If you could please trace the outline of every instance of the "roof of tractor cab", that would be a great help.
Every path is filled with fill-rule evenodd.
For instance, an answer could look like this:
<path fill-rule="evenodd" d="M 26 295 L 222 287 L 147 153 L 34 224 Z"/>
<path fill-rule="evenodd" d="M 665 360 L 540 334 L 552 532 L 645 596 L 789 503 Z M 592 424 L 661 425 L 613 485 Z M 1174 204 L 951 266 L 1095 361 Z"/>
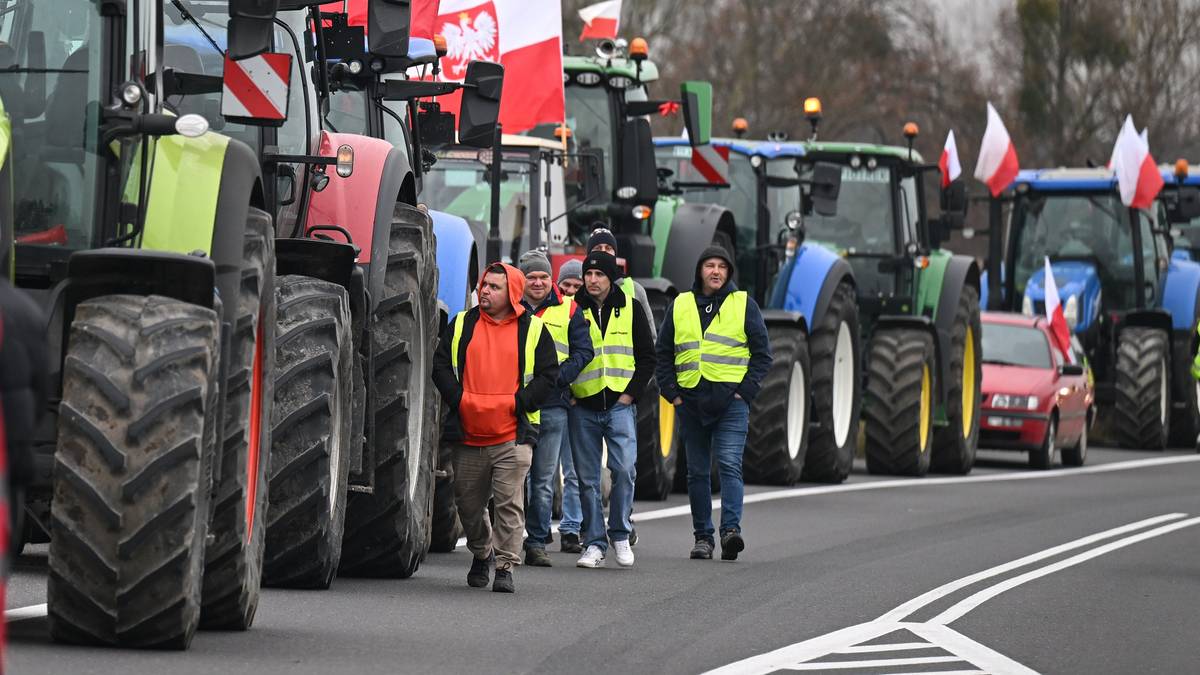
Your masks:
<path fill-rule="evenodd" d="M 806 153 L 803 144 L 792 142 L 779 143 L 767 141 L 723 138 L 711 138 L 711 144 L 718 147 L 728 147 L 733 152 L 745 155 L 759 155 L 769 159 L 804 156 Z M 654 144 L 658 147 L 686 146 L 690 144 L 687 139 L 679 137 L 659 137 L 654 139 Z"/>
<path fill-rule="evenodd" d="M 641 83 L 656 81 L 659 77 L 657 66 L 653 61 L 648 59 L 641 62 L 640 77 L 638 73 L 637 63 L 627 58 L 619 57 L 608 59 L 603 59 L 598 56 L 575 56 L 567 55 L 563 57 L 563 71 L 574 72 L 589 71 L 609 75 L 623 75 L 631 78 L 640 79 Z"/>
<path fill-rule="evenodd" d="M 905 161 L 912 161 L 916 163 L 922 163 L 923 159 L 920 153 L 915 150 L 910 151 L 908 147 L 863 143 L 828 141 L 808 141 L 803 143 L 809 154 L 818 153 L 823 153 L 843 155 L 848 154 L 861 154 L 881 156 L 896 158 Z"/>
<path fill-rule="evenodd" d="M 908 147 L 879 145 L 875 144 L 842 142 L 806 141 L 777 142 L 762 140 L 711 138 L 712 145 L 730 147 L 732 151 L 748 155 L 758 154 L 769 159 L 784 157 L 798 157 L 816 153 L 844 155 L 859 154 L 892 157 L 907 161 L 910 155 Z M 677 146 L 688 145 L 688 140 L 680 137 L 654 138 L 655 146 Z M 921 163 L 923 159 L 919 152 L 912 150 L 912 162 Z"/>
<path fill-rule="evenodd" d="M 1107 168 L 1061 168 L 1020 170 L 1017 177 L 1009 187 L 1015 187 L 1019 185 L 1027 185 L 1032 189 L 1040 191 L 1061 191 L 1065 192 L 1078 191 L 1106 191 L 1115 188 L 1117 184 L 1115 174 Z"/>
<path fill-rule="evenodd" d="M 1174 165 L 1168 164 L 1161 164 L 1159 167 L 1165 182 L 1168 186 L 1176 184 L 1177 182 L 1174 171 Z M 1200 185 L 1200 167 L 1193 168 L 1189 166 L 1188 174 L 1182 184 L 1191 186 Z"/>

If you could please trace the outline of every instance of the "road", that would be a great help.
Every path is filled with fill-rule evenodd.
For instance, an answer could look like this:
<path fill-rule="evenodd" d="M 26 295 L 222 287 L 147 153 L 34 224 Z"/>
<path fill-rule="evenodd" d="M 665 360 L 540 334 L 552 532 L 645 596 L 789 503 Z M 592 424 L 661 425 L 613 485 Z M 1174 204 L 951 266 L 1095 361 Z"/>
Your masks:
<path fill-rule="evenodd" d="M 1085 468 L 1032 473 L 1018 454 L 988 452 L 971 476 L 900 480 L 869 477 L 860 466 L 843 486 L 748 489 L 744 527 L 748 548 L 737 563 L 687 560 L 692 539 L 685 498 L 677 494 L 665 503 L 639 502 L 637 565 L 632 569 L 581 570 L 553 544 L 553 569 L 517 569 L 515 597 L 466 587 L 467 552 L 430 556 L 413 579 L 401 581 L 339 579 L 325 592 L 265 590 L 253 629 L 244 633 L 199 632 L 188 652 L 148 652 L 70 647 L 49 642 L 45 618 L 45 546 L 31 548 L 17 565 L 9 587 L 10 673 L 308 673 L 561 672 L 696 673 L 727 666 L 723 672 L 1026 672 L 1067 673 L 1196 672 L 1200 594 L 1200 456 L 1189 452 L 1152 453 L 1092 448 Z"/>

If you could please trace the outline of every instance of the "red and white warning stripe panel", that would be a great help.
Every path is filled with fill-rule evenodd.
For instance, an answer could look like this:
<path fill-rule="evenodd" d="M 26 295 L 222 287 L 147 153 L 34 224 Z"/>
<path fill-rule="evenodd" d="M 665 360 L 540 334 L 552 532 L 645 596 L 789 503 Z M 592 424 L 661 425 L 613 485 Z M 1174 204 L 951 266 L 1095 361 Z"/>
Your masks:
<path fill-rule="evenodd" d="M 729 184 L 729 164 L 730 148 L 726 146 L 703 145 L 692 148 L 691 160 L 692 164 L 706 182 L 716 184 L 725 185 Z"/>
<path fill-rule="evenodd" d="M 266 53 L 240 60 L 225 59 L 223 82 L 222 115 L 232 120 L 250 124 L 269 125 L 273 126 L 282 124 L 287 117 L 291 68 L 291 55 L 286 53 Z"/>

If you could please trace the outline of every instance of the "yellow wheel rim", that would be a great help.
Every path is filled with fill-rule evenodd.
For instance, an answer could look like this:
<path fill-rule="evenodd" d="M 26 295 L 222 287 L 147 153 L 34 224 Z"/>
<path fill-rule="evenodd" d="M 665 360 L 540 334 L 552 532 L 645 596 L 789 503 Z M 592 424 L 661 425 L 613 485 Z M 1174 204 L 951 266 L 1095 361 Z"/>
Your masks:
<path fill-rule="evenodd" d="M 923 367 L 921 386 L 919 414 L 919 432 L 920 452 L 926 451 L 929 434 L 931 418 L 931 376 L 929 367 L 926 363 Z"/>
<path fill-rule="evenodd" d="M 963 426 L 962 430 L 963 438 L 969 438 L 973 422 L 976 380 L 975 375 L 975 357 L 973 327 L 967 326 L 966 341 L 964 348 L 962 382 L 962 414 Z"/>
<path fill-rule="evenodd" d="M 663 457 L 668 457 L 671 452 L 675 427 L 675 406 L 660 396 L 659 403 L 660 410 L 659 415 L 660 447 L 660 451 Z"/>

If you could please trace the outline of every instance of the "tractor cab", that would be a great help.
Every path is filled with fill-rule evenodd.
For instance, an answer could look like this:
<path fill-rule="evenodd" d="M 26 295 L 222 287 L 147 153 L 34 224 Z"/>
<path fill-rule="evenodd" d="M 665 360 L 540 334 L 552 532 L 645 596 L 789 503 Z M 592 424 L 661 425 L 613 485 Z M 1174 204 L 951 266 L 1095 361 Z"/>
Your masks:
<path fill-rule="evenodd" d="M 1163 165 L 1161 169 L 1165 184 L 1159 199 L 1165 204 L 1168 220 L 1171 225 L 1170 233 L 1173 259 L 1188 261 L 1200 261 L 1200 170 L 1191 170 L 1187 161 L 1181 159 L 1173 166 Z"/>

